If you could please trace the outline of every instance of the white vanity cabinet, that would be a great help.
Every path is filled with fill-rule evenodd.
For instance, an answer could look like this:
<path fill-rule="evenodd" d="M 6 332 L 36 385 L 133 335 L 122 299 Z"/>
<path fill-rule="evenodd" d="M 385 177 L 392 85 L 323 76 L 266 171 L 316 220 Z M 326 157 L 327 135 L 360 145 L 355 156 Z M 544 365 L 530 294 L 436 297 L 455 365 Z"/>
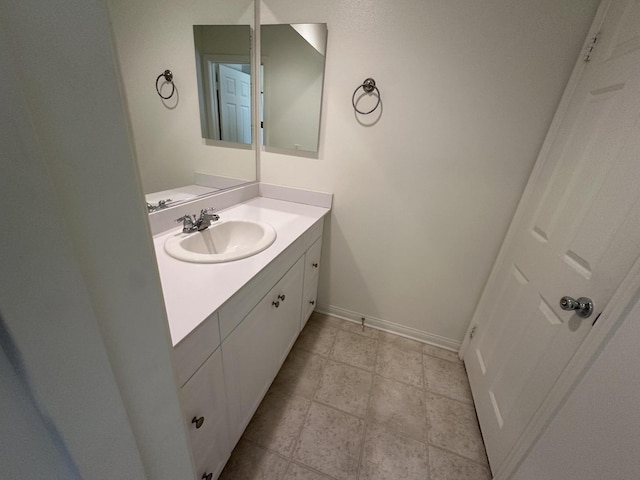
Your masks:
<path fill-rule="evenodd" d="M 229 417 L 232 438 L 239 439 L 258 406 L 298 335 L 302 289 L 303 271 L 302 257 L 255 307 L 225 340 L 222 346 Z"/>
<path fill-rule="evenodd" d="M 254 275 L 251 279 L 174 347 L 174 363 L 181 390 L 181 400 L 186 427 L 189 435 L 197 479 L 216 479 L 280 368 L 314 307 L 317 293 L 323 219 L 320 218 L 268 264 Z"/>

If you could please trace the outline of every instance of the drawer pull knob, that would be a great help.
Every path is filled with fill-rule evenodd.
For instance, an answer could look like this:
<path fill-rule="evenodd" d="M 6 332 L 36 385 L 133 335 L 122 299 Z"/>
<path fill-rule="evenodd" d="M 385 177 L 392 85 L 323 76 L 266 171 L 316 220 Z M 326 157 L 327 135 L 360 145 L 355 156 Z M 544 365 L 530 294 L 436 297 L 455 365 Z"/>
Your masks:
<path fill-rule="evenodd" d="M 202 477 L 201 476 L 202 480 L 212 480 L 213 476 L 213 473 L 204 473 Z"/>
<path fill-rule="evenodd" d="M 312 263 L 312 265 L 314 268 L 318 268 L 318 263 Z"/>
<path fill-rule="evenodd" d="M 197 429 L 201 428 L 204 422 L 204 417 L 195 417 L 192 419 L 192 423 L 195 424 L 196 429 Z"/>
<path fill-rule="evenodd" d="M 272 306 L 275 306 L 275 308 L 278 308 L 280 304 L 280 301 L 273 301 L 272 304 Z"/>
<path fill-rule="evenodd" d="M 315 300 L 311 300 L 308 302 L 312 305 L 314 305 L 315 304 Z"/>
<path fill-rule="evenodd" d="M 285 300 L 285 294 L 281 294 L 280 296 L 279 294 L 277 298 L 284 302 Z"/>

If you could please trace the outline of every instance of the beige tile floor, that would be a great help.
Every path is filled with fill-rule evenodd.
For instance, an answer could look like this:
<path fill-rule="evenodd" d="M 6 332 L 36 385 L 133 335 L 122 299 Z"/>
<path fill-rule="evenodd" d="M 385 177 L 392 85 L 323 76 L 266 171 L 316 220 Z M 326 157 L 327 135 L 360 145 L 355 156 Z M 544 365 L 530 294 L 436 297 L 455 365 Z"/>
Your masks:
<path fill-rule="evenodd" d="M 398 336 L 367 328 L 363 331 L 359 325 L 315 312 L 300 336 L 233 453 L 220 478 L 227 480 L 487 480 L 491 478 L 463 364 L 455 353 Z"/>

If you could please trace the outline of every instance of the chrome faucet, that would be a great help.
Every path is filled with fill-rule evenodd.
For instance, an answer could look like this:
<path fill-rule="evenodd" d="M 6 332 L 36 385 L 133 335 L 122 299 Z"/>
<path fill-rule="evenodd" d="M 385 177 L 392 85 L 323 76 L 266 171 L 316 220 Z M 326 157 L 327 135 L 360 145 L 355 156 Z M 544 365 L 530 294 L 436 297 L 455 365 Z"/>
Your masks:
<path fill-rule="evenodd" d="M 177 219 L 176 222 L 183 222 L 183 233 L 190 233 L 204 230 L 210 226 L 212 222 L 218 221 L 220 217 L 216 214 L 213 214 L 214 208 L 209 207 L 201 210 L 199 218 L 197 220 L 195 215 L 185 215 Z"/>
<path fill-rule="evenodd" d="M 158 210 L 167 208 L 169 203 L 173 200 L 169 198 L 164 200 L 160 200 L 157 205 L 152 204 L 148 202 L 146 203 L 147 209 L 149 213 L 154 212 Z"/>

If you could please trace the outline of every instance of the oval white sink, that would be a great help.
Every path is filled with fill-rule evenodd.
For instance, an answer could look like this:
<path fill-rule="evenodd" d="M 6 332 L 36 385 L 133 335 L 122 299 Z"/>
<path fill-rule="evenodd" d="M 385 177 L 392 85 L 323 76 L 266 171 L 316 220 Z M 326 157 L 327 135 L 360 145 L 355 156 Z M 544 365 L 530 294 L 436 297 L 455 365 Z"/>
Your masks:
<path fill-rule="evenodd" d="M 195 263 L 221 263 L 245 258 L 261 252 L 271 245 L 276 240 L 276 233 L 272 226 L 265 223 L 240 220 L 218 221 L 203 231 L 185 234 L 181 233 L 168 238 L 164 245 L 166 253 L 179 260 Z"/>

